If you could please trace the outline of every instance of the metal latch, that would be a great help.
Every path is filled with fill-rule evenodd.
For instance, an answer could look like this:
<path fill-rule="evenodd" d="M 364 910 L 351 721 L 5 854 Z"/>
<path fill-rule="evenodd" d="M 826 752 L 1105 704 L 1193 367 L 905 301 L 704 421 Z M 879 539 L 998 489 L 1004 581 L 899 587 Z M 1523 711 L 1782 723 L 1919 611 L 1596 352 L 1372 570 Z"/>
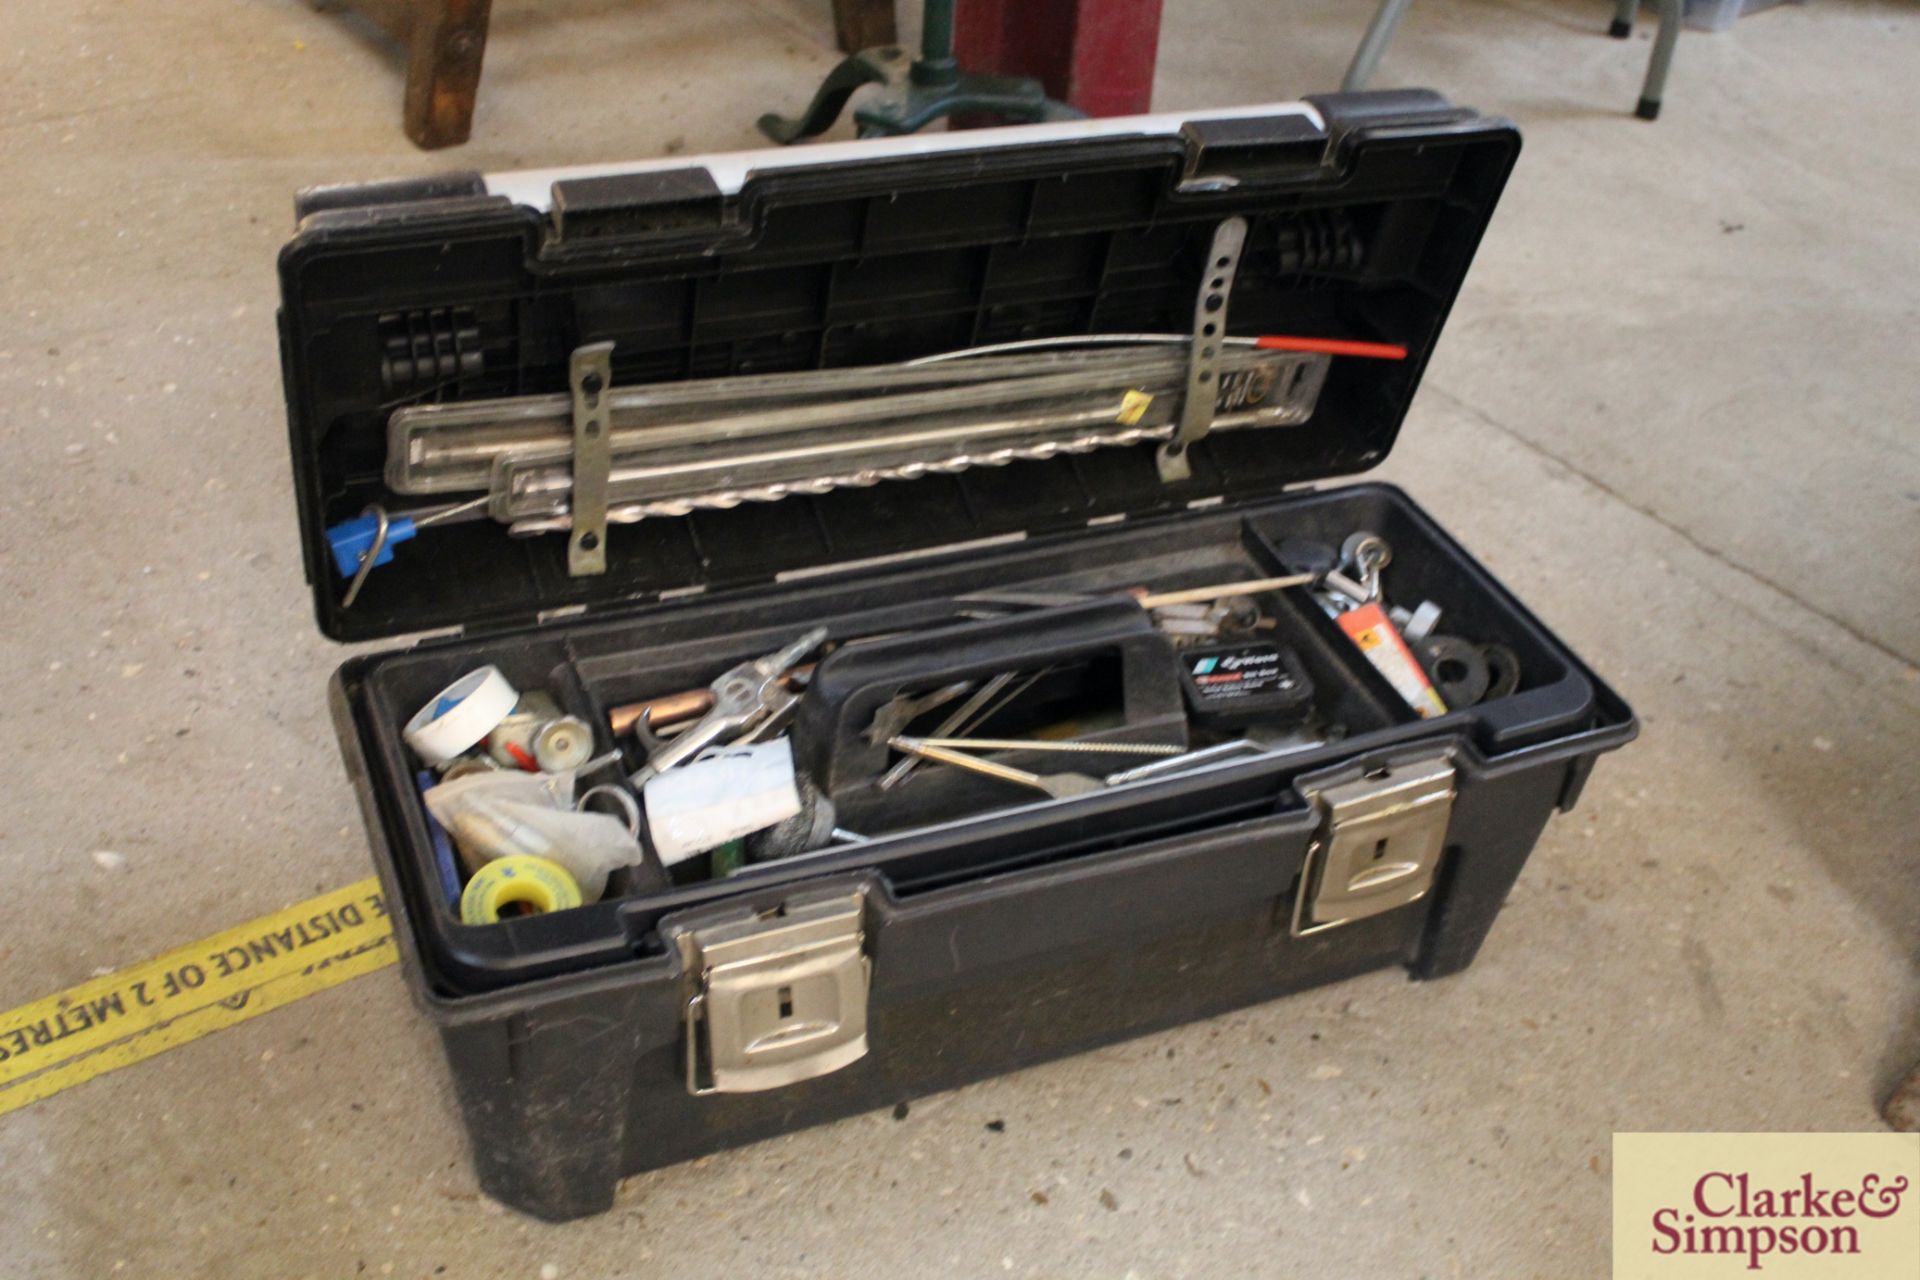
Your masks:
<path fill-rule="evenodd" d="M 687 970 L 698 984 L 685 1010 L 687 1086 L 692 1094 L 756 1092 L 825 1075 L 863 1057 L 867 1051 L 867 1009 L 870 963 L 863 949 L 864 894 L 857 891 L 791 898 L 781 908 L 690 929 L 675 938 Z"/>
<path fill-rule="evenodd" d="M 1444 849 L 1454 795 L 1455 768 L 1443 756 L 1374 768 L 1356 780 L 1303 791 L 1308 801 L 1323 811 L 1324 824 L 1307 851 L 1293 914 L 1292 933 L 1299 937 L 1371 916 L 1418 901 L 1430 891 Z"/>

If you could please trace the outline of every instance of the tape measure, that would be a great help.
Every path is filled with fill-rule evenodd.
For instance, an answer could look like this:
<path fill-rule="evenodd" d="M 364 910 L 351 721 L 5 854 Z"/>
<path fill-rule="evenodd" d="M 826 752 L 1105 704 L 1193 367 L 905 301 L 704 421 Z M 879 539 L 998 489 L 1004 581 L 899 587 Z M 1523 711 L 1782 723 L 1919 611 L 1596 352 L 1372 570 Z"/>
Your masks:
<path fill-rule="evenodd" d="M 1262 640 L 1185 649 L 1181 653 L 1181 683 L 1192 720 L 1205 728 L 1228 730 L 1266 722 L 1291 723 L 1305 718 L 1312 709 L 1314 692 L 1310 678 L 1296 651 Z"/>

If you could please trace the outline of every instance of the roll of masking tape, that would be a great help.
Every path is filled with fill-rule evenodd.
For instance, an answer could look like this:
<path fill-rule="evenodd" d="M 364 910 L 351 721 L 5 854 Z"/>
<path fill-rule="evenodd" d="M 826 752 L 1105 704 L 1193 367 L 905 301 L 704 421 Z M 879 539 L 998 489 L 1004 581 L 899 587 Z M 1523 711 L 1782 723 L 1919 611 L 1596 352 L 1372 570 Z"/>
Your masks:
<path fill-rule="evenodd" d="M 461 898 L 461 919 L 468 924 L 496 923 L 511 907 L 523 907 L 528 914 L 564 910 L 581 905 L 583 899 L 577 882 L 562 866 L 548 859 L 530 855 L 512 855 L 489 862 L 469 881 Z"/>
<path fill-rule="evenodd" d="M 458 756 L 480 742 L 512 712 L 520 696 L 495 666 L 488 665 L 461 677 L 422 707 L 407 724 L 402 735 L 408 744 L 429 766 L 438 766 Z"/>

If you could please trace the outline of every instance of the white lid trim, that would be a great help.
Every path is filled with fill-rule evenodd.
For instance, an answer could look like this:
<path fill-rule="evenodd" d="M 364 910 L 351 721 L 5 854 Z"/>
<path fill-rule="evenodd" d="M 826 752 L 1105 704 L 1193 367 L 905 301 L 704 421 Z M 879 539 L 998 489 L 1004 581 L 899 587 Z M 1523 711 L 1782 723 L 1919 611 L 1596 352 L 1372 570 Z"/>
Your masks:
<path fill-rule="evenodd" d="M 542 211 L 550 209 L 552 185 L 557 181 L 706 168 L 723 194 L 736 194 L 752 174 L 775 169 L 815 167 L 851 161 L 1030 145 L 1043 142 L 1131 136 L 1164 136 L 1176 134 L 1189 122 L 1294 115 L 1309 119 L 1317 130 L 1325 130 L 1324 118 L 1309 103 L 1291 102 L 1192 111 L 912 135 L 879 139 L 767 148 L 709 155 L 513 171 L 485 176 L 487 192 Z"/>

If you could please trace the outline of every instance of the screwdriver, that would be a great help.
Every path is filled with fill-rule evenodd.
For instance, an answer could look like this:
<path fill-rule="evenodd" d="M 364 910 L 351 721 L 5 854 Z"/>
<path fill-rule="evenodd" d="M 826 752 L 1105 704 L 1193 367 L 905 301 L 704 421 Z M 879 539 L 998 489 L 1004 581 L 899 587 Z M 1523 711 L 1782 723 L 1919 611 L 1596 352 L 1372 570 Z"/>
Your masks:
<path fill-rule="evenodd" d="M 932 745 L 923 740 L 897 735 L 888 744 L 898 751 L 929 761 L 946 764 L 991 778 L 1040 791 L 1055 798 L 1066 798 L 1104 789 L 1105 783 L 1090 776 L 1073 773 L 1039 774 L 984 760 L 964 752 Z"/>

